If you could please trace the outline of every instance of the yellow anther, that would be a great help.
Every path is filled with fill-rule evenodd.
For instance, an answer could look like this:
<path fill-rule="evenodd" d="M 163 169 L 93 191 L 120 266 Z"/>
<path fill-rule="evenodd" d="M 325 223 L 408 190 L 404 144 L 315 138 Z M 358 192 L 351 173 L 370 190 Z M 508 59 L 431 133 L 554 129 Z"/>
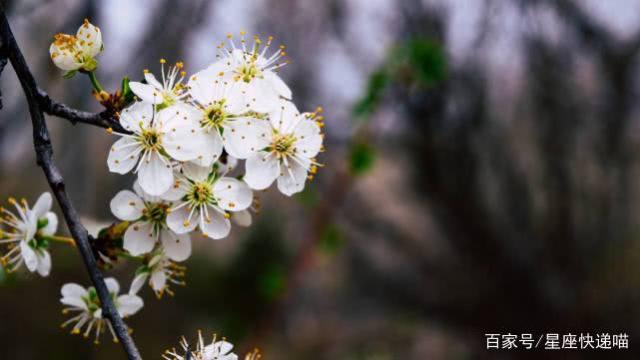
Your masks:
<path fill-rule="evenodd" d="M 113 129 L 110 127 L 106 129 L 106 131 L 108 134 L 112 134 L 113 133 Z"/>
<path fill-rule="evenodd" d="M 178 61 L 175 66 L 177 67 L 175 68 L 181 69 L 185 66 L 184 65 L 182 61 Z"/>
<path fill-rule="evenodd" d="M 227 220 L 228 219 L 232 216 L 227 212 L 225 212 L 224 216 Z"/>
<path fill-rule="evenodd" d="M 167 61 L 163 58 L 161 58 L 160 61 L 161 64 L 165 64 L 166 62 Z"/>

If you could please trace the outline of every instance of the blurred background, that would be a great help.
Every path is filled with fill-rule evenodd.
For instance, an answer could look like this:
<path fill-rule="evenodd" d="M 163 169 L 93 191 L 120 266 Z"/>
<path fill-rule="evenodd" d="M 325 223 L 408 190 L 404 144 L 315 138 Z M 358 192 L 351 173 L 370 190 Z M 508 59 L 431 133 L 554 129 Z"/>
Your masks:
<path fill-rule="evenodd" d="M 640 132 L 636 96 L 639 88 L 640 0 L 381 0 L 135 1 L 23 0 L 6 2 L 15 35 L 41 87 L 57 100 L 87 111 L 100 111 L 85 76 L 66 81 L 48 58 L 48 47 L 55 32 L 74 33 L 85 17 L 101 27 L 105 46 L 97 76 L 113 92 L 124 75 L 139 80 L 145 67 L 158 74 L 158 58 L 185 62 L 187 72 L 195 72 L 215 59 L 215 46 L 228 32 L 270 35 L 285 45 L 292 62 L 280 72 L 293 91 L 295 103 L 303 110 L 325 107 L 327 151 L 318 159 L 326 165 L 304 191 L 290 200 L 273 190 L 259 194 L 264 207 L 250 228 L 233 227 L 231 236 L 221 242 L 194 238 L 194 255 L 186 262 L 188 286 L 174 288 L 176 295 L 158 300 L 148 288 L 144 288 L 145 309 L 127 320 L 144 358 L 157 359 L 164 349 L 176 346 L 180 335 L 193 339 L 198 329 L 225 335 L 242 355 L 257 345 L 268 359 L 430 359 L 521 358 L 526 352 L 488 353 L 484 333 L 629 333 L 631 350 L 624 352 L 562 352 L 563 358 L 633 356 L 640 338 L 640 277 L 639 158 Z M 15 274 L 0 273 L 0 359 L 121 359 L 123 352 L 106 337 L 99 346 L 58 328 L 63 319 L 58 291 L 65 282 L 90 283 L 75 249 L 53 244 L 53 272 L 46 280 L 22 271 Z M 130 187 L 133 177 L 107 173 L 107 150 L 115 139 L 99 129 L 49 117 L 56 159 L 66 179 L 70 196 L 93 232 L 113 221 L 107 204 L 120 188 Z M 12 69 L 6 68 L 0 82 L 4 107 L 0 113 L 0 193 L 34 200 L 47 186 L 33 155 L 26 104 Z M 128 288 L 134 266 L 124 263 L 107 272 Z M 537 357 L 550 357 L 550 351 L 533 353 Z"/>

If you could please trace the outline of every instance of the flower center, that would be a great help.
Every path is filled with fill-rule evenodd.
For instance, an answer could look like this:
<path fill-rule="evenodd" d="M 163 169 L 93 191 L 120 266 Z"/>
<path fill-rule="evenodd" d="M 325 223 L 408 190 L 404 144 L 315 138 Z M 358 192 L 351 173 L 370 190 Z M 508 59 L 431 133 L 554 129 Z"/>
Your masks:
<path fill-rule="evenodd" d="M 161 133 L 154 129 L 143 129 L 138 137 L 138 141 L 145 150 L 150 151 L 159 151 L 161 148 Z"/>
<path fill-rule="evenodd" d="M 270 150 L 275 152 L 278 158 L 287 157 L 293 155 L 295 151 L 294 145 L 297 140 L 293 135 L 289 134 L 282 135 L 277 133 L 273 138 L 272 142 L 270 146 Z"/>
<path fill-rule="evenodd" d="M 262 71 L 256 65 L 257 56 L 252 55 L 248 61 L 246 61 L 236 69 L 237 77 L 236 75 L 236 80 L 241 80 L 247 83 L 251 82 L 254 78 L 262 76 Z"/>
<path fill-rule="evenodd" d="M 211 183 L 205 181 L 193 184 L 190 190 L 187 194 L 187 200 L 191 205 L 192 207 L 196 207 L 207 204 L 211 204 L 215 202 L 213 194 L 213 189 Z"/>
<path fill-rule="evenodd" d="M 205 110 L 205 117 L 201 121 L 201 125 L 206 128 L 220 128 L 227 118 L 227 114 L 224 109 L 224 105 L 227 99 L 223 99 L 218 101 L 214 102 L 214 104 Z"/>
<path fill-rule="evenodd" d="M 145 218 L 145 220 L 153 224 L 153 228 L 157 231 L 161 230 L 165 223 L 168 213 L 169 205 L 161 203 L 146 203 L 143 211 L 143 215 Z"/>

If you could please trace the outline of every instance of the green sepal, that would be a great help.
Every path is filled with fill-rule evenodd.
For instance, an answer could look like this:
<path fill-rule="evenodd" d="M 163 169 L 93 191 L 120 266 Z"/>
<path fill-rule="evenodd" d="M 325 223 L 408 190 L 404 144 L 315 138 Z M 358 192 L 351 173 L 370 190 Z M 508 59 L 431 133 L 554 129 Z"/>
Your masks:
<path fill-rule="evenodd" d="M 70 79 L 74 77 L 78 71 L 79 70 L 71 70 L 67 72 L 63 75 L 64 80 L 65 79 Z"/>

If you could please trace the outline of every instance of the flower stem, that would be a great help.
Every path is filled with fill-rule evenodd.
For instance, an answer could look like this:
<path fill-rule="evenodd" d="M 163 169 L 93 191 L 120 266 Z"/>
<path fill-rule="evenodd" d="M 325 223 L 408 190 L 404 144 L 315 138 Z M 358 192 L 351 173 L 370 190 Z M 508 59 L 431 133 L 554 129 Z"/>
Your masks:
<path fill-rule="evenodd" d="M 103 92 L 104 90 L 97 78 L 95 74 L 95 71 L 94 71 L 87 72 L 87 76 L 88 75 L 94 89 L 97 93 Z"/>
<path fill-rule="evenodd" d="M 125 251 L 120 251 L 116 254 L 119 256 L 129 259 L 142 261 L 145 258 L 142 256 L 136 256 L 132 255 Z"/>
<path fill-rule="evenodd" d="M 75 247 L 76 245 L 74 239 L 69 237 L 57 236 L 43 236 L 43 239 L 50 241 L 68 244 Z"/>

